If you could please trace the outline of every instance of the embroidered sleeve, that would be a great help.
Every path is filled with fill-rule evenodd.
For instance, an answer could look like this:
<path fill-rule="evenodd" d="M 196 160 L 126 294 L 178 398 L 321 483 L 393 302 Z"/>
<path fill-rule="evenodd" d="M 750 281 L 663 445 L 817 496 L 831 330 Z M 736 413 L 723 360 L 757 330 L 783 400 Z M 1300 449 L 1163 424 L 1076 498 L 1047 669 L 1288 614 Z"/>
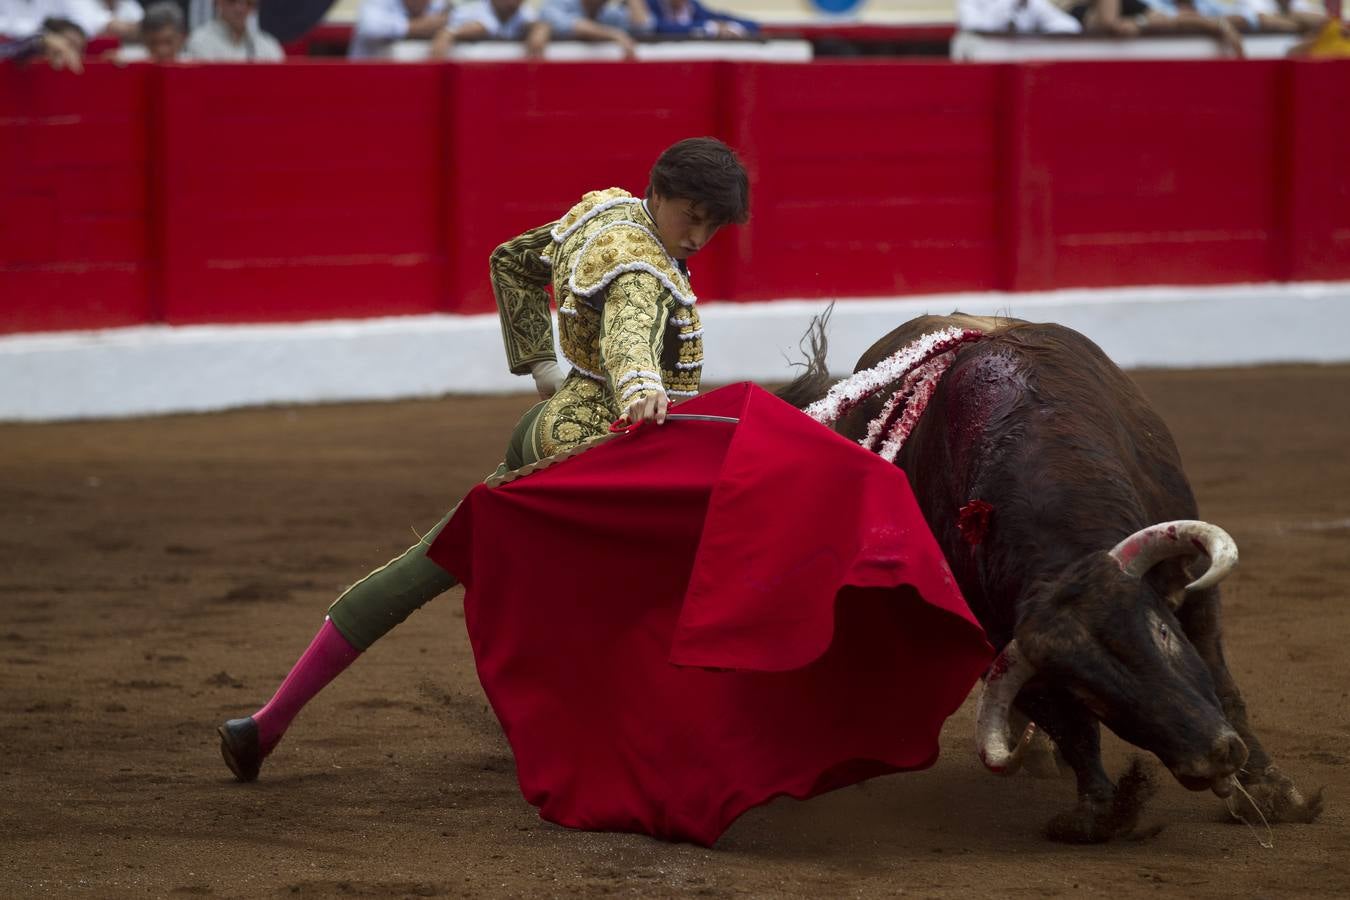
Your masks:
<path fill-rule="evenodd" d="M 614 278 L 605 292 L 600 339 L 601 362 L 610 388 L 620 408 L 625 408 L 635 400 L 664 392 L 660 364 L 664 333 L 673 302 L 669 293 L 657 278 L 647 272 L 629 272 Z"/>
<path fill-rule="evenodd" d="M 545 288 L 551 281 L 551 269 L 544 255 L 552 243 L 550 232 L 555 222 L 527 232 L 497 247 L 490 257 L 490 278 L 498 309 L 508 364 L 513 374 L 527 374 L 533 362 L 556 359 L 549 296 Z"/>

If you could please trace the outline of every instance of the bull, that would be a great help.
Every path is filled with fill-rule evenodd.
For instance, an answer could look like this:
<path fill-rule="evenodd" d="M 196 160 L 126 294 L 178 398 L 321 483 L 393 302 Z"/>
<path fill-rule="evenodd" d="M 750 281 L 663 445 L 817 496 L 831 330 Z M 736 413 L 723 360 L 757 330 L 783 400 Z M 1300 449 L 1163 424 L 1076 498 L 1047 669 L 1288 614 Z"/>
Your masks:
<path fill-rule="evenodd" d="M 916 318 L 883 337 L 862 356 L 855 371 L 869 370 L 923 336 L 954 327 L 984 334 L 956 349 L 894 460 L 909 476 L 917 500 L 972 610 L 999 652 L 987 673 L 977 713 L 977 746 L 987 768 L 1008 773 L 1016 770 L 1033 728 L 1047 734 L 1077 778 L 1077 804 L 1051 819 L 1046 833 L 1054 839 L 1081 843 L 1105 841 L 1136 828 L 1142 775 L 1114 783 L 1101 762 L 1100 725 L 1158 758 L 1184 787 L 1228 797 L 1238 783 L 1269 821 L 1311 822 L 1322 810 L 1321 792 L 1308 798 L 1277 768 L 1250 726 L 1244 700 L 1224 658 L 1218 584 L 1238 560 L 1236 547 L 1225 531 L 1202 521 L 1170 431 L 1132 381 L 1091 340 L 1064 326 L 958 314 Z M 824 319 L 813 324 L 808 369 L 779 395 L 800 408 L 825 396 L 832 383 L 825 364 Z M 862 440 L 900 384 L 894 381 L 839 418 L 834 427 L 846 437 Z"/>

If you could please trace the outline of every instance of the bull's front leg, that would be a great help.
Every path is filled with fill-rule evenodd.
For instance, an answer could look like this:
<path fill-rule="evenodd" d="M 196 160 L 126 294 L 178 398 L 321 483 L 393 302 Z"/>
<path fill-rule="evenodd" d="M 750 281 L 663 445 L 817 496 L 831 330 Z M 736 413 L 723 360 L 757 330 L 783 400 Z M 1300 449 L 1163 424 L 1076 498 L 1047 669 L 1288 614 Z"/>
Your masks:
<path fill-rule="evenodd" d="M 1250 725 L 1245 702 L 1225 660 L 1222 643 L 1219 594 L 1216 588 L 1187 598 L 1177 613 L 1179 622 L 1211 673 L 1225 717 L 1246 745 L 1248 752 L 1247 761 L 1239 773 L 1239 780 L 1262 815 L 1270 822 L 1312 822 L 1320 815 L 1323 805 L 1321 788 L 1312 797 L 1305 797 L 1292 780 L 1275 765 Z"/>
<path fill-rule="evenodd" d="M 1019 697 L 1017 705 L 1055 741 L 1061 754 L 1076 775 L 1078 799 L 1075 808 L 1058 814 L 1047 823 L 1046 834 L 1050 839 L 1070 843 L 1100 843 L 1131 832 L 1136 828 L 1143 805 L 1157 788 L 1136 762 L 1117 785 L 1112 782 L 1101 763 L 1100 727 L 1096 718 L 1065 692 L 1027 688 Z"/>

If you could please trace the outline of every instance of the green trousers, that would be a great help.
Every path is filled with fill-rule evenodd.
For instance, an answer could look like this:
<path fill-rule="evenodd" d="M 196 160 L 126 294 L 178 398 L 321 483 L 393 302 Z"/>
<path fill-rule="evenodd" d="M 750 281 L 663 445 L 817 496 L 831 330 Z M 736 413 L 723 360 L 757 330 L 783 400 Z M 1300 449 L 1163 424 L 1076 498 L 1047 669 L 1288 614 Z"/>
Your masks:
<path fill-rule="evenodd" d="M 364 651 L 427 602 L 457 584 L 457 578 L 426 557 L 427 549 L 457 510 L 457 503 L 425 536 L 399 556 L 372 571 L 341 594 L 328 610 L 328 617 L 346 640 L 358 649 Z M 492 475 L 498 475 L 537 461 L 538 457 L 534 435 L 535 424 L 543 407 L 542 402 L 527 412 L 513 431 L 503 462 Z"/>

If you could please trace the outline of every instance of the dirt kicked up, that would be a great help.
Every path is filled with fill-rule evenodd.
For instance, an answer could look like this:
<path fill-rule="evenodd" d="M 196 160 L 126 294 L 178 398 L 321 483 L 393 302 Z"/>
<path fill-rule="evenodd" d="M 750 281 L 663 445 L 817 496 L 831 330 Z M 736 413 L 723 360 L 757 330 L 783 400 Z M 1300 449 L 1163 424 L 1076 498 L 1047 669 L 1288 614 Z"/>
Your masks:
<path fill-rule="evenodd" d="M 942 759 L 929 771 L 888 777 L 804 803 L 782 799 L 745 815 L 711 851 L 636 836 L 572 832 L 541 822 L 517 791 L 511 755 L 477 684 L 456 589 L 399 627 L 306 709 L 254 785 L 236 784 L 219 758 L 215 725 L 265 702 L 341 588 L 403 549 L 494 464 L 526 397 L 273 409 L 116 422 L 0 427 L 0 896 L 797 896 L 1043 896 L 1048 895 L 1343 896 L 1350 892 L 1350 676 L 1350 366 L 1136 374 L 1176 435 L 1205 516 L 1235 535 L 1243 563 L 1224 586 L 1228 657 L 1266 746 L 1305 792 L 1327 785 L 1326 812 L 1317 824 L 1277 826 L 1271 834 L 1232 822 L 1222 800 L 1182 789 L 1151 759 L 1160 789 L 1144 813 L 1144 838 L 1089 848 L 1052 844 L 1040 836 L 1045 820 L 1074 801 L 1072 780 L 999 779 L 982 771 L 972 751 L 972 701 L 946 726 Z M 1119 776 L 1133 754 L 1108 736 L 1107 767 Z"/>

